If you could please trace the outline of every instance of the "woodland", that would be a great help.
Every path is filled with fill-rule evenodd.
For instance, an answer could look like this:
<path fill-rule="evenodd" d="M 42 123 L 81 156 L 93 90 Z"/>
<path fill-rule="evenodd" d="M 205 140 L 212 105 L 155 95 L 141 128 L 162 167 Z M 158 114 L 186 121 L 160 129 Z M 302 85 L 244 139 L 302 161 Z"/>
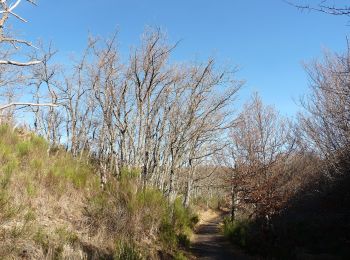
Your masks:
<path fill-rule="evenodd" d="M 119 50 L 117 31 L 107 38 L 89 36 L 83 54 L 66 64 L 57 63 L 55 59 L 57 52 L 53 43 L 40 42 L 32 43 L 16 36 L 10 25 L 12 19 L 25 22 L 25 14 L 16 14 L 18 5 L 37 5 L 33 0 L 0 0 L 0 241 L 0 259 L 196 259 L 191 252 L 192 237 L 201 221 L 201 212 L 210 209 L 223 216 L 221 232 L 232 248 L 242 251 L 247 259 L 348 259 L 350 255 L 350 177 L 349 173 L 350 137 L 350 57 L 349 46 L 343 53 L 325 52 L 324 56 L 304 66 L 309 79 L 309 94 L 299 100 L 300 111 L 295 119 L 283 117 L 274 106 L 264 104 L 258 93 L 253 93 L 243 107 L 238 107 L 237 99 L 245 81 L 236 77 L 238 68 L 223 66 L 214 57 L 202 62 L 189 61 L 180 63 L 173 62 L 171 57 L 178 44 L 169 41 L 166 33 L 155 27 L 146 27 L 139 43 L 126 55 Z M 349 15 L 349 8 L 326 5 L 324 1 L 319 5 L 294 5 L 289 8 L 306 9 L 331 15 Z"/>

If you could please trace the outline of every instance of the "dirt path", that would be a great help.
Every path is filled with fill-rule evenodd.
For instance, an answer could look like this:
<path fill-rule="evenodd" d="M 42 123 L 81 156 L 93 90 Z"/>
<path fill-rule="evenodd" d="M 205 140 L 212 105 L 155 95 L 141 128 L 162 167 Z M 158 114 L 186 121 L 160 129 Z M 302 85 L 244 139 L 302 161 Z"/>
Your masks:
<path fill-rule="evenodd" d="M 194 236 L 192 237 L 191 250 L 192 253 L 196 259 L 205 259 L 209 260 L 214 259 L 251 259 L 238 250 L 233 247 L 224 237 L 221 233 L 220 226 L 225 215 L 225 213 L 219 213 L 209 210 L 200 214 L 200 222 L 197 227 Z"/>

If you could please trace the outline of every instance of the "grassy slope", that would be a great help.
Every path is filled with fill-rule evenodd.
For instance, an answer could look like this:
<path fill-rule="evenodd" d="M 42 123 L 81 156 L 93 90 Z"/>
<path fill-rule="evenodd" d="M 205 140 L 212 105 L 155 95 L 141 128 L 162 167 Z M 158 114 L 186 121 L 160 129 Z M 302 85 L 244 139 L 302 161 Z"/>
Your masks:
<path fill-rule="evenodd" d="M 75 242 L 89 240 L 87 234 L 88 230 L 81 228 L 80 222 L 83 218 L 83 211 L 86 198 L 90 196 L 92 191 L 99 188 L 98 178 L 93 174 L 90 166 L 86 163 L 76 161 L 67 153 L 59 151 L 53 155 L 48 155 L 48 143 L 43 139 L 31 134 L 22 135 L 15 133 L 7 126 L 0 126 L 0 200 L 1 204 L 0 217 L 0 256 L 6 258 L 15 258 L 19 255 L 28 256 L 39 259 L 45 257 L 52 258 L 62 255 L 69 254 L 73 256 L 71 250 L 80 255 L 83 253 L 75 249 Z M 95 241 L 88 242 L 93 244 Z"/>
<path fill-rule="evenodd" d="M 0 259 L 15 259 L 22 257 L 33 259 L 75 259 L 90 258 L 94 259 L 103 258 L 125 259 L 126 255 L 133 256 L 128 259 L 138 259 L 141 251 L 145 252 L 142 257 L 149 256 L 156 258 L 155 252 L 160 251 L 174 252 L 179 244 L 186 243 L 183 234 L 188 232 L 191 222 L 188 211 L 182 208 L 181 203 L 177 202 L 170 207 L 160 192 L 153 189 L 138 192 L 137 182 L 133 178 L 134 174 L 127 171 L 123 173 L 121 180 L 110 183 L 105 191 L 100 190 L 98 177 L 94 172 L 93 168 L 87 160 L 77 160 L 63 150 L 59 150 L 49 155 L 47 142 L 42 138 L 29 133 L 21 134 L 13 132 L 11 128 L 3 125 L 0 129 Z"/>

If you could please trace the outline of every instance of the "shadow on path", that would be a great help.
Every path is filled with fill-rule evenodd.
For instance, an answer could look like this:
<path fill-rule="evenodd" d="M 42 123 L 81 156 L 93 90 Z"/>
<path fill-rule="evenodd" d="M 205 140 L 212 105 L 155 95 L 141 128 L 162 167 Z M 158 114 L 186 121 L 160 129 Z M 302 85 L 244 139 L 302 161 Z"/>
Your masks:
<path fill-rule="evenodd" d="M 253 258 L 246 256 L 225 239 L 221 232 L 220 224 L 221 224 L 225 214 L 221 214 L 210 219 L 203 221 L 196 229 L 195 234 L 192 240 L 191 249 L 191 253 L 198 259 L 216 259 L 224 259 L 253 259 Z"/>

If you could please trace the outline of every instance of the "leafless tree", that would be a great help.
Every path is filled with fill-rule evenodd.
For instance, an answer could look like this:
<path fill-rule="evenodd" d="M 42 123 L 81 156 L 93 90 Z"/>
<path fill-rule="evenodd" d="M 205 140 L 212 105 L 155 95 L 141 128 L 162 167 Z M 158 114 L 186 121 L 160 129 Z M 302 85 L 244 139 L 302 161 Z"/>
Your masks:
<path fill-rule="evenodd" d="M 64 111 L 65 130 L 67 142 L 67 149 L 72 152 L 73 156 L 77 156 L 80 151 L 80 156 L 89 146 L 89 141 L 92 137 L 92 134 L 94 122 L 94 114 L 96 107 L 96 101 L 95 101 L 89 79 L 88 73 L 90 68 L 87 60 L 94 41 L 91 40 L 88 47 L 84 52 L 80 60 L 74 63 L 72 70 L 68 72 L 65 71 L 63 77 L 64 79 L 62 83 L 57 86 L 59 101 Z"/>
<path fill-rule="evenodd" d="M 228 151 L 231 173 L 231 177 L 233 204 L 238 200 L 253 206 L 252 213 L 256 216 L 261 216 L 267 219 L 278 210 L 288 196 L 285 194 L 289 191 L 285 188 L 290 178 L 286 173 L 285 169 L 294 144 L 293 139 L 290 135 L 289 125 L 285 120 L 281 119 L 277 112 L 270 106 L 264 106 L 260 98 L 255 94 L 250 102 L 244 106 L 243 112 L 238 117 L 235 127 L 232 128 L 230 135 L 232 140 Z"/>
<path fill-rule="evenodd" d="M 137 122 L 135 126 L 137 133 L 134 140 L 135 146 L 136 164 L 142 168 L 142 173 L 143 185 L 145 186 L 147 181 L 150 177 L 150 171 L 157 163 L 158 157 L 152 152 L 157 148 L 153 146 L 156 142 L 158 145 L 160 140 L 155 138 L 162 125 L 163 114 L 164 100 L 163 96 L 174 81 L 171 70 L 167 64 L 170 53 L 174 46 L 167 45 L 165 35 L 158 29 L 154 30 L 148 30 L 144 33 L 141 47 L 135 50 L 130 57 L 128 75 L 134 90 L 135 97 L 134 98 L 137 109 L 136 114 Z"/>
<path fill-rule="evenodd" d="M 340 174 L 342 170 L 341 166 L 347 159 L 350 142 L 350 109 L 349 111 L 350 99 L 349 78 L 350 72 L 350 59 L 349 52 L 341 55 L 325 53 L 323 61 L 316 61 L 306 66 L 307 71 L 310 79 L 311 94 L 305 100 L 301 100 L 306 112 L 299 115 L 300 122 L 301 134 L 304 139 L 309 145 L 310 150 L 316 151 L 322 158 L 326 159 L 328 165 L 333 165 L 331 172 L 326 171 L 330 178 L 332 173 Z"/>
<path fill-rule="evenodd" d="M 43 61 L 35 59 L 31 59 L 28 61 L 22 61 L 14 60 L 13 57 L 19 54 L 21 48 L 31 47 L 32 48 L 34 47 L 30 42 L 13 36 L 11 32 L 6 25 L 11 17 L 23 22 L 27 22 L 26 20 L 16 13 L 16 9 L 22 1 L 20 0 L 12 1 L 2 0 L 0 3 L 0 43 L 1 47 L 0 60 L 0 70 L 3 72 L 2 75 L 6 75 L 1 81 L 2 85 L 9 86 L 9 84 L 15 85 L 19 83 L 23 83 L 23 77 L 22 73 L 19 69 L 19 67 L 27 67 L 37 65 Z M 0 106 L 0 111 L 8 110 L 10 108 L 18 107 L 20 108 L 37 106 L 45 106 L 52 107 L 57 106 L 53 103 L 43 103 L 21 102 L 10 100 L 7 104 Z M 32 4 L 35 4 L 34 1 L 28 0 L 26 1 Z M 16 77 L 8 76 L 11 75 Z"/>
<path fill-rule="evenodd" d="M 319 3 L 309 3 L 312 1 L 285 1 L 288 3 L 296 7 L 301 10 L 305 10 L 316 11 L 328 14 L 339 16 L 350 16 L 350 6 L 348 5 L 339 3 L 335 4 L 335 1 L 323 0 L 321 1 L 315 1 Z"/>
<path fill-rule="evenodd" d="M 227 144 L 221 141 L 232 121 L 232 102 L 243 82 L 234 80 L 234 72 L 216 67 L 214 58 L 202 63 L 171 64 L 168 59 L 177 44 L 169 44 L 166 36 L 160 29 L 147 29 L 142 37 L 140 46 L 132 50 L 128 59 L 122 59 L 117 46 L 117 32 L 109 39 L 105 40 L 90 38 L 86 49 L 78 60 L 73 62 L 72 68 L 55 64 L 54 59 L 56 52 L 51 46 L 38 48 L 31 57 L 31 61 L 39 61 L 29 71 L 33 99 L 29 102 L 22 102 L 21 106 L 30 106 L 34 115 L 34 130 L 46 136 L 52 145 L 63 143 L 74 156 L 82 155 L 85 151 L 100 165 L 101 182 L 105 183 L 110 176 L 120 176 L 123 172 L 132 169 L 140 172 L 140 188 L 153 185 L 163 190 L 170 200 L 174 199 L 178 192 L 184 192 L 184 205 L 189 205 L 193 188 L 204 176 L 198 172 Z M 14 102 L 3 106 L 8 107 L 19 105 Z M 48 109 L 40 108 L 47 104 Z"/>
<path fill-rule="evenodd" d="M 62 134 L 60 128 L 63 122 L 62 113 L 57 107 L 59 103 L 57 92 L 58 86 L 60 83 L 58 79 L 61 74 L 60 66 L 52 62 L 57 51 L 53 49 L 51 42 L 46 48 L 43 43 L 39 43 L 39 46 L 32 55 L 32 59 L 41 60 L 41 62 L 35 66 L 31 66 L 29 74 L 29 85 L 33 89 L 31 94 L 33 98 L 31 109 L 35 116 L 34 121 L 34 129 L 37 133 L 45 136 L 54 147 L 59 144 Z M 41 104 L 46 104 L 44 103 L 51 104 L 47 109 L 42 109 Z"/>

